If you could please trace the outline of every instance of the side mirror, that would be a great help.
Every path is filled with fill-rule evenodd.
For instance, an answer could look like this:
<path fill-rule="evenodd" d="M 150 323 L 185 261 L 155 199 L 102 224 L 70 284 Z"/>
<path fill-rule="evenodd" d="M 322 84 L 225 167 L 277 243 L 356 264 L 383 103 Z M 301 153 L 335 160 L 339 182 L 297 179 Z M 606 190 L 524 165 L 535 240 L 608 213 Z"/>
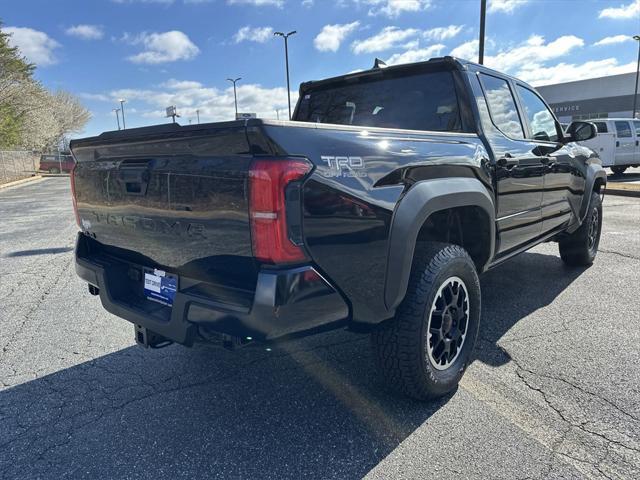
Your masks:
<path fill-rule="evenodd" d="M 580 121 L 574 121 L 567 127 L 565 137 L 565 142 L 578 142 L 588 140 L 592 138 L 596 137 L 597 133 L 596 125 L 590 122 Z"/>

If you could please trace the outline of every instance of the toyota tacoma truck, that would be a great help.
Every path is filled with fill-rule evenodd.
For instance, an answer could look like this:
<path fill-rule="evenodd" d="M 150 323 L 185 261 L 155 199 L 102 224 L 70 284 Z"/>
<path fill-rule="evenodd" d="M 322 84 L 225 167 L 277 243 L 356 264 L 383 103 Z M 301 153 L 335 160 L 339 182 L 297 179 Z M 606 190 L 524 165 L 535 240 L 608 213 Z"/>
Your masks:
<path fill-rule="evenodd" d="M 564 133 L 545 101 L 527 83 L 476 64 L 445 56 L 424 62 L 369 70 L 301 84 L 293 121 L 255 119 L 184 126 L 171 124 L 109 132 L 70 142 L 76 165 L 71 179 L 74 208 L 80 230 L 75 251 L 76 271 L 106 310 L 133 323 L 136 341 L 146 347 L 159 347 L 172 342 L 190 346 L 197 342 L 219 342 L 228 347 L 300 336 L 338 327 L 370 334 L 378 368 L 389 387 L 416 399 L 436 398 L 454 390 L 470 361 L 480 322 L 481 295 L 478 275 L 541 242 L 557 240 L 561 259 L 568 265 L 591 265 L 596 254 L 600 236 L 605 173 L 595 152 L 576 143 L 597 135 L 593 123 L 574 121 Z"/>

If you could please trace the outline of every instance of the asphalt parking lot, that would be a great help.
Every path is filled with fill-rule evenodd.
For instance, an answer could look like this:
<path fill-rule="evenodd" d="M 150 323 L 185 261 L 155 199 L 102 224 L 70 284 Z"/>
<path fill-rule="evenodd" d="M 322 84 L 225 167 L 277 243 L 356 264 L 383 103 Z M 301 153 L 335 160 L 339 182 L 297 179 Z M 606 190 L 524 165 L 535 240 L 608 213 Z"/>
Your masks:
<path fill-rule="evenodd" d="M 278 345 L 270 352 L 258 347 L 232 352 L 210 346 L 145 350 L 135 347 L 131 325 L 105 312 L 75 275 L 72 260 L 75 231 L 67 178 L 50 178 L 0 191 L 0 478 L 394 478 L 489 478 L 522 479 L 640 478 L 640 198 L 606 197 L 601 251 L 591 269 L 570 269 L 563 266 L 554 243 L 542 245 L 483 276 L 483 322 L 475 359 L 456 394 L 437 403 L 423 404 L 398 397 L 383 390 L 373 368 L 368 337 L 341 331 Z"/>

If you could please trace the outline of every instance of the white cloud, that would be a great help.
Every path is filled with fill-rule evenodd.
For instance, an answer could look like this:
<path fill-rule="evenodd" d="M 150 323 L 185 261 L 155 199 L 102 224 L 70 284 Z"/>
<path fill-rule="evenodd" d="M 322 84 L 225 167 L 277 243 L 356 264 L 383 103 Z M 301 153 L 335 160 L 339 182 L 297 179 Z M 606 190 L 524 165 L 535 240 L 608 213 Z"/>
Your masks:
<path fill-rule="evenodd" d="M 500 71 L 511 72 L 524 65 L 534 62 L 540 64 L 550 60 L 562 57 L 574 50 L 583 46 L 584 42 L 581 38 L 571 35 L 562 36 L 553 41 L 546 43 L 544 37 L 537 35 L 532 35 L 529 39 L 515 47 L 510 49 L 505 49 L 494 55 L 485 55 L 485 64 Z"/>
<path fill-rule="evenodd" d="M 199 49 L 189 38 L 185 33 L 176 30 L 160 33 L 143 33 L 136 37 L 132 38 L 126 34 L 123 36 L 123 40 L 133 44 L 142 44 L 145 50 L 127 59 L 135 63 L 155 64 L 192 59 L 200 53 Z"/>
<path fill-rule="evenodd" d="M 446 27 L 438 27 L 434 28 L 424 31 L 423 35 L 425 39 L 430 40 L 437 41 L 441 41 L 449 39 L 454 37 L 459 34 L 462 29 L 463 29 L 464 25 L 450 25 Z"/>
<path fill-rule="evenodd" d="M 135 108 L 139 112 L 139 116 L 159 123 L 164 121 L 165 107 L 175 104 L 182 119 L 181 123 L 187 124 L 189 118 L 195 119 L 196 115 L 195 111 L 199 110 L 201 122 L 220 121 L 233 119 L 235 114 L 233 90 L 231 86 L 224 89 L 208 87 L 197 81 L 171 79 L 161 84 L 157 89 L 121 89 L 99 94 L 83 94 L 83 98 L 99 99 L 111 102 L 115 102 L 118 98 L 126 98 L 129 106 L 127 113 L 132 112 L 131 108 Z M 287 106 L 287 99 L 286 88 L 266 88 L 258 84 L 239 84 L 237 88 L 239 111 L 257 113 L 259 117 L 268 118 L 276 118 L 276 109 L 283 113 Z M 292 102 L 297 101 L 297 91 L 291 91 Z"/>
<path fill-rule="evenodd" d="M 253 28 L 249 26 L 245 26 L 240 29 L 233 37 L 234 43 L 239 43 L 243 41 L 251 41 L 260 43 L 264 43 L 273 37 L 273 27 L 257 27 Z"/>
<path fill-rule="evenodd" d="M 634 0 L 628 4 L 622 4 L 618 7 L 611 7 L 603 9 L 599 13 L 599 18 L 622 19 L 638 19 L 640 16 L 640 0 Z"/>
<path fill-rule="evenodd" d="M 104 34 L 103 28 L 98 25 L 82 24 L 72 26 L 66 29 L 65 32 L 68 35 L 78 37 L 87 40 L 95 40 L 103 38 Z"/>
<path fill-rule="evenodd" d="M 195 81 L 182 81 L 174 79 L 170 79 L 163 83 L 159 86 L 165 87 L 170 89 L 181 90 L 198 89 L 203 87 L 202 83 Z"/>
<path fill-rule="evenodd" d="M 314 4 L 314 0 L 303 0 L 301 3 L 302 6 L 306 8 L 309 8 L 313 6 Z"/>
<path fill-rule="evenodd" d="M 608 58 L 602 60 L 588 61 L 581 64 L 573 64 L 561 63 L 551 66 L 544 66 L 534 63 L 529 64 L 525 66 L 516 73 L 517 77 L 530 83 L 535 86 L 552 84 L 620 74 L 625 73 L 634 72 L 636 67 L 636 61 L 625 64 L 619 64 L 617 59 L 613 58 Z"/>
<path fill-rule="evenodd" d="M 284 0 L 227 0 L 228 5 L 240 5 L 263 6 L 275 6 L 279 8 L 282 8 L 284 4 Z"/>
<path fill-rule="evenodd" d="M 411 28 L 403 30 L 393 26 L 389 26 L 384 28 L 377 34 L 363 40 L 357 40 L 352 43 L 351 47 L 354 53 L 358 54 L 384 51 L 397 46 L 411 37 L 413 37 L 419 33 L 419 30 Z"/>
<path fill-rule="evenodd" d="M 18 48 L 21 54 L 27 58 L 29 62 L 34 63 L 39 66 L 47 66 L 57 63 L 57 58 L 55 57 L 54 50 L 60 47 L 60 44 L 45 33 L 40 31 L 25 27 L 7 27 L 3 29 L 5 33 L 10 34 L 9 41 L 10 45 Z"/>
<path fill-rule="evenodd" d="M 471 40 L 464 43 L 453 49 L 450 54 L 455 57 L 476 62 L 478 58 L 479 44 L 479 40 Z"/>
<path fill-rule="evenodd" d="M 111 101 L 111 100 L 107 95 L 103 94 L 89 93 L 84 93 L 82 92 L 78 94 L 79 97 L 87 100 L 100 101 Z"/>
<path fill-rule="evenodd" d="M 341 44 L 347 36 L 357 29 L 360 24 L 357 20 L 347 24 L 341 24 L 325 25 L 319 34 L 314 38 L 314 45 L 316 49 L 323 52 L 328 51 L 335 52 L 339 49 Z"/>
<path fill-rule="evenodd" d="M 627 64 L 619 64 L 617 59 L 611 58 L 600 60 L 593 60 L 580 64 L 562 62 L 554 65 L 549 62 L 567 55 L 584 45 L 583 39 L 572 35 L 562 36 L 548 43 L 542 36 L 533 35 L 527 40 L 511 48 L 504 48 L 491 55 L 485 55 L 484 64 L 489 67 L 515 76 L 534 85 L 543 85 L 589 78 L 593 78 L 635 71 L 635 61 Z M 477 62 L 478 48 L 478 40 L 473 40 L 464 43 L 452 50 L 451 55 Z M 486 43 L 490 50 L 495 49 L 495 43 L 489 38 Z"/>
<path fill-rule="evenodd" d="M 372 16 L 383 15 L 392 18 L 396 18 L 401 14 L 407 12 L 416 12 L 427 9 L 431 6 L 431 0 L 355 0 L 355 3 L 370 6 L 368 14 Z"/>
<path fill-rule="evenodd" d="M 436 44 L 423 48 L 411 49 L 404 52 L 392 55 L 386 62 L 389 65 L 395 64 L 412 63 L 421 61 L 425 61 L 440 54 L 445 47 L 443 44 Z"/>
<path fill-rule="evenodd" d="M 603 38 L 592 45 L 599 46 L 615 44 L 633 41 L 633 37 L 629 35 L 614 35 L 616 36 L 611 36 Z"/>
<path fill-rule="evenodd" d="M 495 13 L 499 12 L 509 14 L 513 13 L 517 8 L 529 2 L 529 0 L 490 0 L 487 11 L 490 13 Z"/>

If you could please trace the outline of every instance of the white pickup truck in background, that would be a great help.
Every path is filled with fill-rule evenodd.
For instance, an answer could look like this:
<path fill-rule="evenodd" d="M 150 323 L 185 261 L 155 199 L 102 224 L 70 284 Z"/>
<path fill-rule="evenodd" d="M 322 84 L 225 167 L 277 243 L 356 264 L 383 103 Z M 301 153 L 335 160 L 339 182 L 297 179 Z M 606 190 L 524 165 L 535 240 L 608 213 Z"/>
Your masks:
<path fill-rule="evenodd" d="M 621 174 L 629 167 L 636 167 L 640 166 L 640 120 L 636 119 L 613 118 L 593 120 L 597 128 L 598 134 L 595 138 L 579 143 L 588 147 L 597 152 L 601 159 L 603 167 L 608 167 L 617 175 Z"/>

